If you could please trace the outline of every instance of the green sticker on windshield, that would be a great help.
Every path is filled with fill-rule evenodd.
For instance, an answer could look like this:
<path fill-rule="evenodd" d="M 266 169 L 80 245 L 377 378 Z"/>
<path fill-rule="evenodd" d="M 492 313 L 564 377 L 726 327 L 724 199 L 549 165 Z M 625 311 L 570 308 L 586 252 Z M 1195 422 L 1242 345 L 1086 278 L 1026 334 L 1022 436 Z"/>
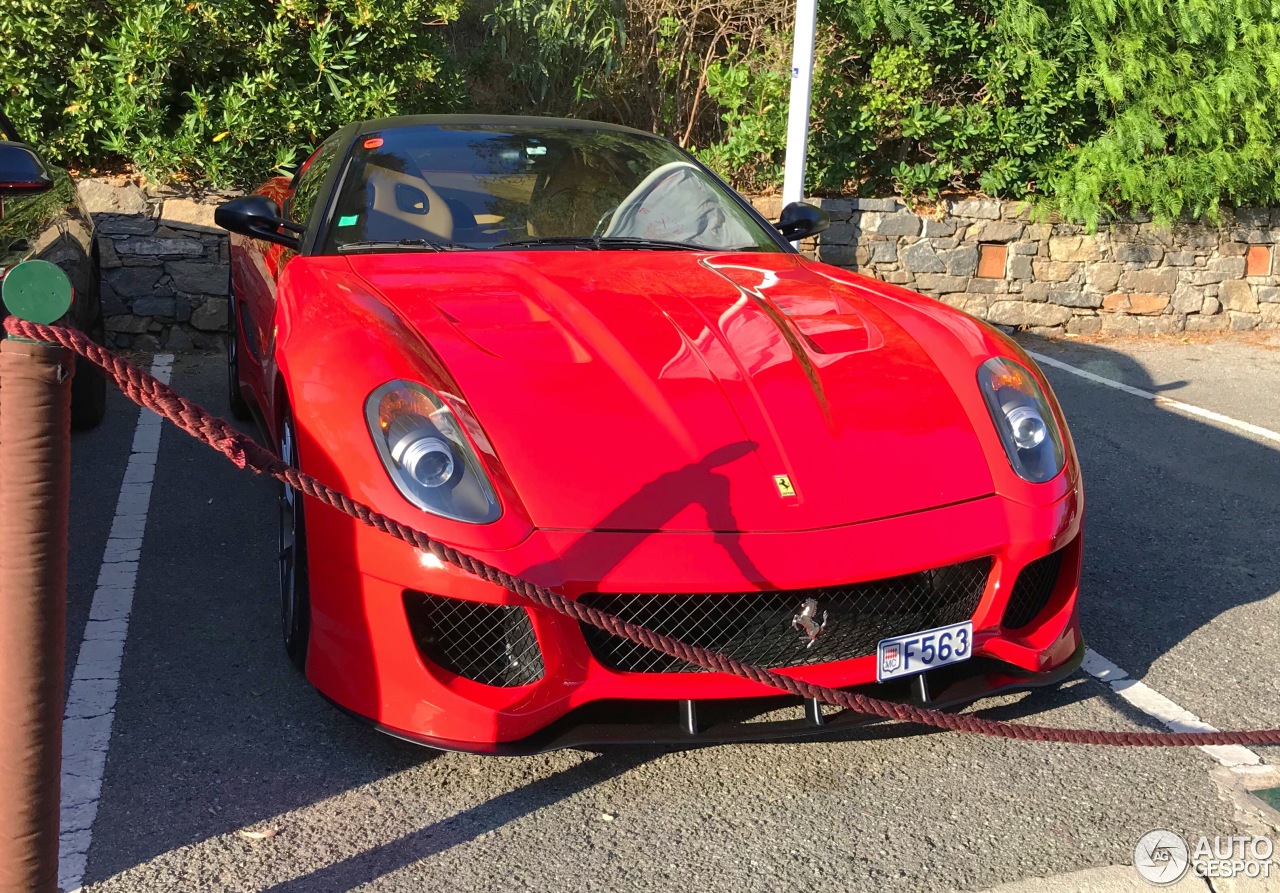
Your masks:
<path fill-rule="evenodd" d="M 356 225 L 358 222 L 358 215 L 347 215 L 339 218 L 337 225 L 339 227 L 347 227 Z"/>

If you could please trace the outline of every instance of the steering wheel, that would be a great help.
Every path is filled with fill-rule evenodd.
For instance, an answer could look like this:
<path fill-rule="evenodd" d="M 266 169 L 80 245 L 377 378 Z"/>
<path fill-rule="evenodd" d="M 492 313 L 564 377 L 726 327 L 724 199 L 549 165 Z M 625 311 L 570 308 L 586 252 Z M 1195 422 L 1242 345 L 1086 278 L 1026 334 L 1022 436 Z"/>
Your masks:
<path fill-rule="evenodd" d="M 633 209 L 643 204 L 667 175 L 683 169 L 689 169 L 700 175 L 699 167 L 687 161 L 679 160 L 664 164 L 652 171 L 616 205 L 600 217 L 593 235 L 597 238 L 606 232 L 620 211 Z"/>
<path fill-rule="evenodd" d="M 615 206 L 605 211 L 599 219 L 592 233 L 592 238 L 599 238 L 605 231 L 615 215 L 619 206 Z"/>

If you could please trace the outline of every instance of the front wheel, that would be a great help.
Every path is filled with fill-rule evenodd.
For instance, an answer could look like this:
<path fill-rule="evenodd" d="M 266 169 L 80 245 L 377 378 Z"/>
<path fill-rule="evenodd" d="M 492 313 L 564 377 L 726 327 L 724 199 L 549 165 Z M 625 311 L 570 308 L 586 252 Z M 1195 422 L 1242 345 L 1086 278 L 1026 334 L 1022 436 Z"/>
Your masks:
<path fill-rule="evenodd" d="M 305 671 L 309 637 L 310 609 L 303 495 L 288 485 L 282 483 L 279 504 L 279 568 L 282 632 L 285 649 L 291 661 L 301 670 Z M 286 413 L 281 425 L 279 452 L 281 459 L 294 467 L 298 467 L 298 455 L 296 435 L 291 416 Z"/>

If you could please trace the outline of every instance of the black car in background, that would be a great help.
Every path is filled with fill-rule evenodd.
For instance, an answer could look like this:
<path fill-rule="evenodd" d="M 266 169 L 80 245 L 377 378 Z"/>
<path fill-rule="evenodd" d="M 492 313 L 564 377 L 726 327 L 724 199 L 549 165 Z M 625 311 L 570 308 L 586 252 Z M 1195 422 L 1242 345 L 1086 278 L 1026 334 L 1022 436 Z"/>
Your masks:
<path fill-rule="evenodd" d="M 75 185 L 68 172 L 45 163 L 36 148 L 21 141 L 11 122 L 0 112 L 0 281 L 15 264 L 32 259 L 44 259 L 64 269 L 75 291 L 72 306 L 60 323 L 77 327 L 100 343 L 105 341 L 105 327 L 99 295 L 100 275 L 93 221 L 79 202 Z M 72 385 L 72 428 L 91 428 L 101 421 L 106 411 L 106 382 L 99 370 L 79 357 Z"/>

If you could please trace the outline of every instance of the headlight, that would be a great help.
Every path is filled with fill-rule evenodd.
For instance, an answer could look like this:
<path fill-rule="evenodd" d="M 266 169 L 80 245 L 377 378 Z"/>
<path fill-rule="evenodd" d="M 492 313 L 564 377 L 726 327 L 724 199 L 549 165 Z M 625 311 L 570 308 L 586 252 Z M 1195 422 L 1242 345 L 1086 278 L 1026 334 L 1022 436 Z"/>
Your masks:
<path fill-rule="evenodd" d="M 1005 358 L 995 356 L 978 369 L 978 383 L 1013 469 L 1023 479 L 1035 483 L 1048 482 L 1062 470 L 1065 455 L 1061 436 L 1047 401 L 1032 374 L 1021 365 Z"/>
<path fill-rule="evenodd" d="M 455 520 L 473 523 L 487 523 L 498 519 L 500 508 L 494 490 L 471 446 L 452 413 L 437 395 L 421 385 L 397 380 L 378 387 L 366 400 L 366 418 L 375 446 L 389 476 L 406 499 L 427 512 Z"/>

